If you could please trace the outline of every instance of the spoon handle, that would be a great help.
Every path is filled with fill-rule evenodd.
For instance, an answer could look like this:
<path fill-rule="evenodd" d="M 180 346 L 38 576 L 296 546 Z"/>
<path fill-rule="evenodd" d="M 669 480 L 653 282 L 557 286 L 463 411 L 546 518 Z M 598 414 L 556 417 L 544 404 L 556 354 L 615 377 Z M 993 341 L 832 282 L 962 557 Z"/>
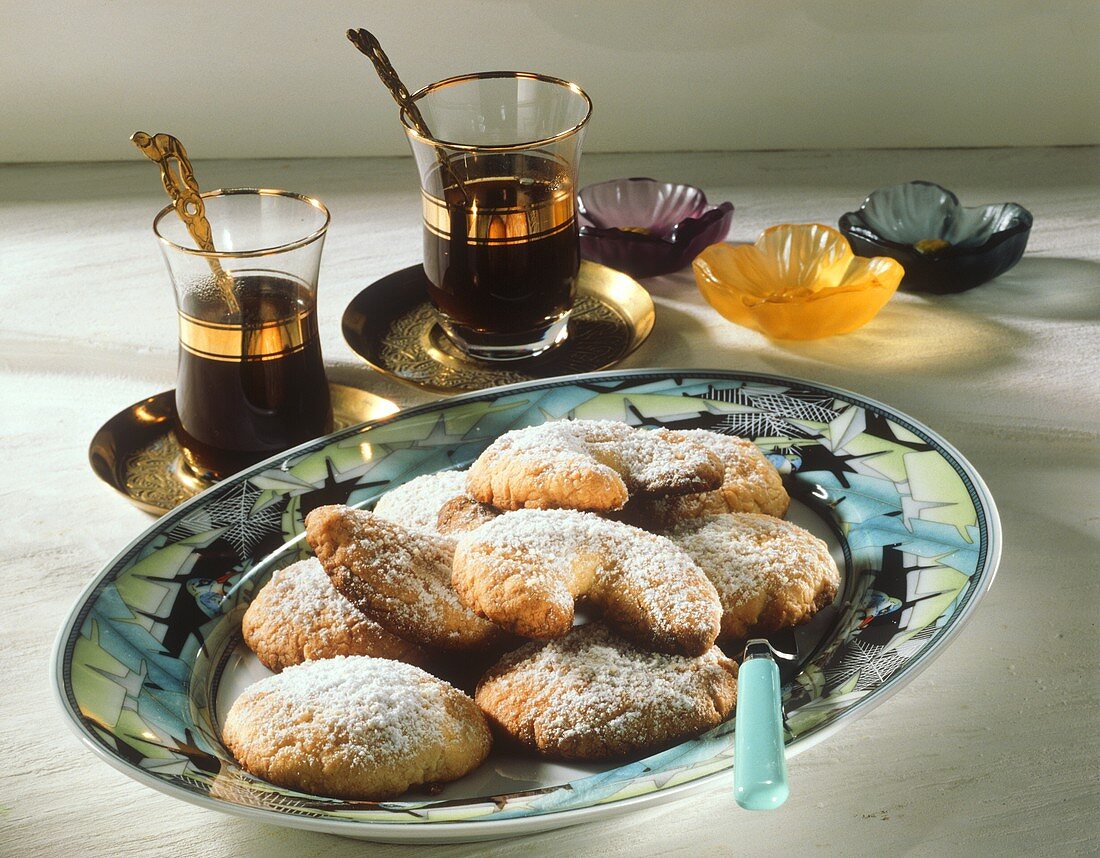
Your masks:
<path fill-rule="evenodd" d="M 779 669 L 764 641 L 764 647 L 754 647 L 755 641 L 751 641 L 746 648 L 746 656 L 739 669 L 735 726 L 734 790 L 737 803 L 747 810 L 769 810 L 777 808 L 785 802 L 789 794 L 788 776 L 784 750 Z"/>
<path fill-rule="evenodd" d="M 378 76 L 395 101 L 407 116 L 418 134 L 433 146 L 441 171 L 449 177 L 465 202 L 469 202 L 469 195 L 462 180 L 448 158 L 445 152 L 434 138 L 416 103 L 412 98 L 408 89 L 401 80 L 375 35 L 363 28 L 346 30 L 346 35 L 349 41 L 372 62 Z"/>
<path fill-rule="evenodd" d="M 386 87 L 397 104 L 405 110 L 410 120 L 418 132 L 424 137 L 431 140 L 432 136 L 416 104 L 411 98 L 409 91 L 398 75 L 376 36 L 364 28 L 348 29 L 346 36 L 359 51 L 371 60 L 380 79 Z"/>
<path fill-rule="evenodd" d="M 170 198 L 177 213 L 200 249 L 209 252 L 214 252 L 211 227 L 205 215 L 205 208 L 191 164 L 182 143 L 172 135 L 164 133 L 152 135 L 140 131 L 133 134 L 130 140 L 144 155 L 159 166 L 163 185 Z"/>
<path fill-rule="evenodd" d="M 171 200 L 177 214 L 183 222 L 199 249 L 211 253 L 216 252 L 210 224 L 205 214 L 205 207 L 193 169 L 184 147 L 178 139 L 168 133 L 159 133 L 152 135 L 140 131 L 133 134 L 129 140 L 148 158 L 159 166 L 163 185 Z M 234 291 L 232 278 L 226 273 L 217 259 L 208 257 L 207 262 L 231 312 L 239 312 L 240 308 Z"/>

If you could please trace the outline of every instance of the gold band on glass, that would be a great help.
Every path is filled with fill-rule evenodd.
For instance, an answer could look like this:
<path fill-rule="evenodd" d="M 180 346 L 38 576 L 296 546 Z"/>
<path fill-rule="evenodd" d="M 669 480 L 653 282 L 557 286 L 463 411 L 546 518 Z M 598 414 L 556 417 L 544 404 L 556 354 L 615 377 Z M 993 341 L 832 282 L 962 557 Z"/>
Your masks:
<path fill-rule="evenodd" d="M 466 211 L 466 243 L 477 245 L 501 245 L 516 244 L 551 235 L 572 227 L 574 220 L 574 202 L 571 192 L 565 191 L 539 203 L 523 206 L 492 208 L 469 207 Z M 422 191 L 424 225 L 430 233 L 447 240 L 452 239 L 450 211 L 444 201 Z"/>
<path fill-rule="evenodd" d="M 274 360 L 303 350 L 312 336 L 313 323 L 310 312 L 303 312 L 293 316 L 268 322 L 255 326 L 243 327 L 239 325 L 210 323 L 179 312 L 179 340 L 181 348 L 198 357 L 224 362 L 267 361 Z"/>

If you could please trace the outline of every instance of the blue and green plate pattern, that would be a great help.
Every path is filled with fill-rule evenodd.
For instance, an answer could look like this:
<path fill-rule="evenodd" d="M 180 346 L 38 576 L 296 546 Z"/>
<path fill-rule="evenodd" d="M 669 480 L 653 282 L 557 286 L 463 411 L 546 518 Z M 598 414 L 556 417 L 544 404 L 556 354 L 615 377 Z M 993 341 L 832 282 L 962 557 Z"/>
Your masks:
<path fill-rule="evenodd" d="M 511 429 L 563 418 L 614 419 L 645 427 L 702 428 L 751 438 L 780 468 L 797 507 L 829 533 L 845 579 L 842 593 L 809 646 L 797 641 L 802 671 L 784 685 L 788 756 L 807 748 L 877 704 L 916 674 L 953 637 L 993 580 L 1000 549 L 999 524 L 991 497 L 973 468 L 936 434 L 887 407 L 845 392 L 791 379 L 724 371 L 637 370 L 601 373 L 518 385 L 448 399 L 319 439 L 224 481 L 163 517 L 106 566 L 81 597 L 57 638 L 53 667 L 57 696 L 78 734 L 103 760 L 145 784 L 202 806 L 276 823 L 378 840 L 421 841 L 473 840 L 527 833 L 618 813 L 667 799 L 731 773 L 734 722 L 643 760 L 599 766 L 567 766 L 495 755 L 476 773 L 436 794 L 379 803 L 338 800 L 282 789 L 243 773 L 219 741 L 218 721 L 230 688 L 257 670 L 240 641 L 240 617 L 271 571 L 307 555 L 302 518 L 317 506 L 334 503 L 370 505 L 387 489 L 429 472 L 467 466 L 494 438 Z"/>

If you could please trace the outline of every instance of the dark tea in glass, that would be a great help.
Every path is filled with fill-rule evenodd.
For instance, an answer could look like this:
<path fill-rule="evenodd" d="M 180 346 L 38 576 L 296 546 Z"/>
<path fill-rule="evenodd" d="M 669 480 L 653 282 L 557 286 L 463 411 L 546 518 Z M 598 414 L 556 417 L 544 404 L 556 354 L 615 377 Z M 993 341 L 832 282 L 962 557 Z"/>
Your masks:
<path fill-rule="evenodd" d="M 245 190 L 202 194 L 219 251 L 200 251 L 186 244 L 175 219 L 159 215 L 154 225 L 174 282 L 179 321 L 179 358 L 175 398 L 178 421 L 175 429 L 187 468 L 198 477 L 217 480 L 332 430 L 332 412 L 319 341 L 316 313 L 317 272 L 329 213 L 318 201 L 281 191 Z"/>
<path fill-rule="evenodd" d="M 424 194 L 424 265 L 429 284 L 429 298 L 463 341 L 501 346 L 523 345 L 530 332 L 545 331 L 566 319 L 572 307 L 580 257 L 571 183 L 558 162 L 531 158 L 497 158 L 488 159 L 500 165 L 491 173 L 524 172 L 524 179 L 513 176 L 465 177 L 460 189 L 453 181 L 444 186 L 443 200 Z"/>
<path fill-rule="evenodd" d="M 581 141 L 592 103 L 574 84 L 539 75 L 513 72 L 495 72 L 454 78 L 426 87 L 412 97 L 435 138 L 429 142 L 405 118 L 407 131 L 420 172 L 424 223 L 424 266 L 429 284 L 428 295 L 448 336 L 468 355 L 491 360 L 526 358 L 548 350 L 566 339 L 580 262 L 578 231 L 575 214 L 575 188 Z"/>
<path fill-rule="evenodd" d="M 260 275 L 233 278 L 240 309 L 240 327 L 211 324 L 198 315 L 180 312 L 180 345 L 176 393 L 178 424 L 175 430 L 190 469 L 218 479 L 332 430 L 331 404 L 322 361 L 312 294 L 307 288 L 289 279 Z"/>

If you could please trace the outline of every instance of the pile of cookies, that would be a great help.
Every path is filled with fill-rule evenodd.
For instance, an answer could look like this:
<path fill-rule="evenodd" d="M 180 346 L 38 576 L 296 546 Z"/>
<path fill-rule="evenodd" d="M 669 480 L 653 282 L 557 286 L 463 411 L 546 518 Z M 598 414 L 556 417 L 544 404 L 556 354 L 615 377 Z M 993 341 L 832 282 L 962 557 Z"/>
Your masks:
<path fill-rule="evenodd" d="M 639 430 L 615 421 L 562 420 L 510 432 L 497 439 L 465 472 L 444 472 L 416 478 L 381 497 L 372 511 L 336 506 L 317 508 L 306 519 L 306 537 L 316 556 L 276 572 L 243 617 L 243 640 L 276 675 L 255 683 L 232 705 L 222 737 L 244 769 L 281 786 L 337 797 L 377 801 L 461 777 L 482 763 L 496 739 L 560 759 L 595 760 L 643 755 L 702 733 L 729 718 L 735 703 L 737 666 L 718 646 L 804 622 L 834 598 L 840 580 L 824 542 L 781 518 L 790 503 L 779 474 L 754 445 L 739 438 L 705 431 Z M 462 685 L 471 677 L 472 698 L 446 680 Z M 591 622 L 577 622 L 577 607 Z"/>

